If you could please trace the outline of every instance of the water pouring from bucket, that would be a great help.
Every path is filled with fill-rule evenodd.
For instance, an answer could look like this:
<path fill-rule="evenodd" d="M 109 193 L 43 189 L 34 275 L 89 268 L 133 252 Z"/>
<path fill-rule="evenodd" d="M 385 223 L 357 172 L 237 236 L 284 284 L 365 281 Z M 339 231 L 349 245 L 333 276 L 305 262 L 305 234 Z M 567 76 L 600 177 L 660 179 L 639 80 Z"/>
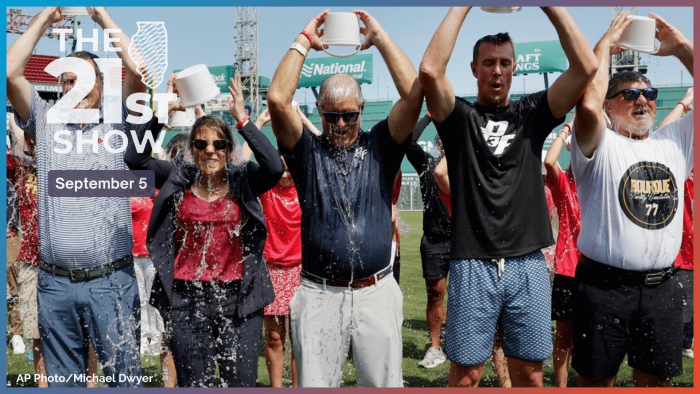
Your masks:
<path fill-rule="evenodd" d="M 323 38 L 322 36 L 323 51 L 332 56 L 342 58 L 349 57 L 358 53 L 361 49 L 362 42 L 361 37 L 360 20 L 358 15 L 354 13 L 340 13 L 328 13 L 325 18 Z M 342 55 L 330 52 L 328 46 L 348 46 L 355 47 L 355 51 L 349 54 Z"/>

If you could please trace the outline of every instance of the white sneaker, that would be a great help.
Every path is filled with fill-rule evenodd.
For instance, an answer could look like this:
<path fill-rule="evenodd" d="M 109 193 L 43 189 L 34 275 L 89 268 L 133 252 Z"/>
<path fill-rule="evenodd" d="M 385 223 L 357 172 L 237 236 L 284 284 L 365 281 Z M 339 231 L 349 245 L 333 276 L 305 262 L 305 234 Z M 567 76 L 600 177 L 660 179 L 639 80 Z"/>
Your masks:
<path fill-rule="evenodd" d="M 692 349 L 683 349 L 682 352 L 682 356 L 685 357 L 693 359 L 694 357 L 694 353 Z"/>
<path fill-rule="evenodd" d="M 13 354 L 17 355 L 26 353 L 26 347 L 23 338 L 19 335 L 14 335 L 11 340 L 11 344 L 13 349 Z"/>
<path fill-rule="evenodd" d="M 429 348 L 423 360 L 419 362 L 418 366 L 421 367 L 430 369 L 435 367 L 445 362 L 446 361 L 446 357 L 441 348 Z"/>

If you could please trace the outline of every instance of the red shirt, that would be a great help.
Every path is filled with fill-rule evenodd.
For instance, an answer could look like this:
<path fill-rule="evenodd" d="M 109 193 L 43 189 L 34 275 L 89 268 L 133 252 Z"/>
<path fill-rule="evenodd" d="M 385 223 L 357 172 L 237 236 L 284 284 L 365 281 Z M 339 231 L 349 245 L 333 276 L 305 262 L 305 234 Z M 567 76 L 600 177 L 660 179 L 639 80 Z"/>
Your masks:
<path fill-rule="evenodd" d="M 581 225 L 581 215 L 577 192 L 573 177 L 569 177 L 566 172 L 560 169 L 557 181 L 553 184 L 547 177 L 547 185 L 551 192 L 552 198 L 557 208 L 559 223 L 559 232 L 556 247 L 556 251 L 555 270 L 557 274 L 574 277 L 576 268 L 580 254 L 576 244 Z"/>
<path fill-rule="evenodd" d="M 177 223 L 176 238 L 177 253 L 174 265 L 174 278 L 178 280 L 213 282 L 229 282 L 241 279 L 243 266 L 242 261 L 241 234 L 242 220 L 238 203 L 229 195 L 223 197 L 211 202 L 207 202 L 195 196 L 189 188 L 184 193 L 177 214 Z"/>
<path fill-rule="evenodd" d="M 451 194 L 447 194 L 438 188 L 440 198 L 441 198 L 446 205 L 449 213 L 450 213 L 451 216 Z"/>
<path fill-rule="evenodd" d="M 393 183 L 392 192 L 392 205 L 396 205 L 398 201 L 400 194 L 402 183 L 402 173 L 400 169 Z"/>
<path fill-rule="evenodd" d="M 283 187 L 278 183 L 275 187 L 259 196 L 260 201 L 265 217 L 268 233 L 264 251 L 264 257 L 268 263 L 284 267 L 296 266 L 301 264 L 301 212 L 296 187 Z"/>
<path fill-rule="evenodd" d="M 12 184 L 17 194 L 17 205 L 19 210 L 20 220 L 20 230 L 22 238 L 17 260 L 38 266 L 40 261 L 40 254 L 38 236 L 37 203 L 37 185 L 36 168 L 34 162 L 30 160 L 11 155 L 7 155 L 7 178 Z"/>
<path fill-rule="evenodd" d="M 685 184 L 684 210 L 683 221 L 683 229 L 682 242 L 679 255 L 677 257 L 674 266 L 680 266 L 680 269 L 693 270 L 693 202 L 694 194 L 693 187 L 694 183 L 693 178 L 694 169 L 690 175 Z"/>
<path fill-rule="evenodd" d="M 132 252 L 134 256 L 148 256 L 148 251 L 146 245 L 146 241 L 149 222 L 154 203 L 150 197 L 131 198 L 132 227 L 133 229 L 133 245 Z"/>

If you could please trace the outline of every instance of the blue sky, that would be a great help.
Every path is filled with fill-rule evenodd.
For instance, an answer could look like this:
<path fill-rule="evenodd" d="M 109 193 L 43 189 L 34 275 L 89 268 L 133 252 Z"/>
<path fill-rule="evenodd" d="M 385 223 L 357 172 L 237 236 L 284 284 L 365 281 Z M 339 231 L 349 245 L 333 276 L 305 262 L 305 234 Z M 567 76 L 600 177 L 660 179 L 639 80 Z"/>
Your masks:
<path fill-rule="evenodd" d="M 235 8 L 199 7 L 132 7 L 126 8 L 112 7 L 107 9 L 118 25 L 130 35 L 136 33 L 136 21 L 164 21 L 168 32 L 168 70 L 181 69 L 200 63 L 215 66 L 231 64 L 234 60 L 234 34 Z M 556 31 L 542 11 L 534 7 L 526 7 L 520 13 L 503 15 L 486 13 L 479 9 L 472 9 L 462 28 L 447 71 L 457 94 L 466 95 L 476 93 L 475 81 L 469 69 L 473 44 L 480 36 L 506 31 L 518 42 L 557 40 Z M 447 12 L 447 7 L 380 7 L 367 9 L 393 38 L 417 68 L 430 39 Z M 291 7 L 259 7 L 259 58 L 261 75 L 272 77 L 279 62 L 298 33 L 321 8 Z M 611 19 L 611 7 L 574 7 L 568 9 L 592 47 L 607 29 Z M 680 84 L 682 75 L 683 84 L 690 86 L 693 80 L 677 59 L 656 57 L 642 54 L 642 62 L 649 65 L 648 75 L 655 85 Z M 388 86 L 388 97 L 395 100 L 398 96 L 387 69 L 376 48 L 372 48 L 364 53 L 374 53 L 374 84 L 363 85 L 363 92 L 367 99 L 386 99 Z M 692 7 L 638 7 L 638 15 L 646 15 L 651 11 L 662 16 L 689 37 L 693 36 Z M 543 77 L 537 74 L 513 77 L 512 92 L 533 91 L 544 88 Z M 58 40 L 43 38 L 37 46 L 36 54 L 60 55 Z M 314 101 L 310 89 L 298 89 L 295 99 L 304 104 L 303 91 L 309 104 Z M 34 7 L 8 7 L 22 9 L 25 14 L 39 13 L 41 8 Z M 89 17 L 84 17 L 84 29 L 92 29 L 97 27 Z M 8 49 L 19 35 L 7 34 Z M 326 53 L 316 53 L 312 51 L 308 57 L 325 57 Z M 349 11 L 353 8 L 332 8 L 332 11 Z M 560 74 L 550 74 L 550 82 Z M 164 83 L 158 90 L 164 91 Z"/>

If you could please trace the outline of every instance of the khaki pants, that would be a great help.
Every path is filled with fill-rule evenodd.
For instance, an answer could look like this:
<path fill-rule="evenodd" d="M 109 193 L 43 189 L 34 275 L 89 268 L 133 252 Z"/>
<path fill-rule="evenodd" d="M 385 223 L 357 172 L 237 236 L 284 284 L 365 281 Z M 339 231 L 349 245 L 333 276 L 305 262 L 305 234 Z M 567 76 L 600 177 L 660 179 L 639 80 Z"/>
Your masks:
<path fill-rule="evenodd" d="M 352 342 L 354 364 L 359 387 L 403 387 L 402 368 L 402 349 L 403 295 L 393 275 L 389 275 L 373 285 L 354 290 L 347 288 L 325 286 L 303 278 L 300 286 L 290 303 L 291 329 L 300 387 L 339 387 L 349 346 Z"/>
<path fill-rule="evenodd" d="M 23 333 L 21 321 L 18 309 L 19 293 L 19 288 L 17 280 L 19 275 L 19 267 L 16 261 L 19 251 L 21 243 L 21 237 L 19 235 L 7 239 L 7 310 L 10 326 L 10 332 L 12 336 L 17 335 L 22 335 Z"/>

